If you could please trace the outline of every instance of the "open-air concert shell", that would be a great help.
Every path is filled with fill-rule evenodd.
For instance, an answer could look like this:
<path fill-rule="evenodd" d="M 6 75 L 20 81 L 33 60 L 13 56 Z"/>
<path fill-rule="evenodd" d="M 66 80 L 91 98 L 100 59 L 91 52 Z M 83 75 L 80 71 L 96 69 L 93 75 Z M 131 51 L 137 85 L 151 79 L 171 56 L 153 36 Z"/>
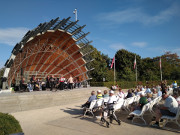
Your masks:
<path fill-rule="evenodd" d="M 18 83 L 22 76 L 29 80 L 32 75 L 35 75 L 35 77 L 41 79 L 45 79 L 49 75 L 53 75 L 58 78 L 62 74 L 65 78 L 69 78 L 70 75 L 82 82 L 90 79 L 87 72 L 92 70 L 91 66 L 86 65 L 92 61 L 90 55 L 92 51 L 89 45 L 91 42 L 86 39 L 86 37 L 89 33 L 85 33 L 81 30 L 85 27 L 85 25 L 81 26 L 77 24 L 78 20 L 74 22 L 70 21 L 70 17 L 66 19 L 59 20 L 59 18 L 53 19 L 49 22 L 41 23 L 34 29 L 27 32 L 20 42 L 16 44 L 12 51 L 12 53 L 10 57 L 7 61 L 5 65 L 5 70 L 4 77 L 6 77 L 9 85 L 12 83 Z"/>

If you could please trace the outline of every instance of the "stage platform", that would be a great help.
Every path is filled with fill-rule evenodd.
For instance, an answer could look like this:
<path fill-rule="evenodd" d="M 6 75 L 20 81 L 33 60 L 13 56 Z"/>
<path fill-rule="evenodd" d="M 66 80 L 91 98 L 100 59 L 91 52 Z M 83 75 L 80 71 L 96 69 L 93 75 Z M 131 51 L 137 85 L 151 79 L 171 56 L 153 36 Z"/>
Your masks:
<path fill-rule="evenodd" d="M 82 88 L 70 90 L 65 90 L 59 91 L 61 90 L 55 91 L 55 89 L 52 91 L 46 90 L 48 91 L 35 91 L 31 92 L 13 93 L 0 93 L 0 112 L 7 113 L 17 112 L 22 111 L 38 109 L 45 108 L 49 107 L 56 106 L 64 105 L 74 103 L 81 101 L 82 101 L 83 104 L 88 98 L 89 97 L 92 90 L 96 91 L 100 89 L 100 90 L 104 90 L 109 88 L 103 87 L 90 87 L 86 88 Z"/>

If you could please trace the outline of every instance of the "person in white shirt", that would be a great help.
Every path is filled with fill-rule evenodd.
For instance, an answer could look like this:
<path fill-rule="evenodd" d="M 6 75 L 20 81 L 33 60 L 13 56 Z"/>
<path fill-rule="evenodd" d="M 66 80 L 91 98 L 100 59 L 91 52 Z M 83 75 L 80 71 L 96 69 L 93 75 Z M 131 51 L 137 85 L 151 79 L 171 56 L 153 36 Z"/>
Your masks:
<path fill-rule="evenodd" d="M 107 103 L 108 104 L 113 104 L 118 101 L 117 100 L 118 98 L 114 95 L 114 91 L 110 90 L 112 91 L 109 91 L 109 99 Z"/>
<path fill-rule="evenodd" d="M 125 97 L 125 95 L 121 88 L 119 88 L 119 93 L 118 91 L 117 95 L 120 99 L 124 99 Z"/>
<path fill-rule="evenodd" d="M 151 126 L 159 127 L 159 122 L 160 118 L 164 115 L 175 117 L 178 109 L 178 103 L 174 97 L 167 95 L 167 93 L 163 93 L 162 97 L 163 99 L 164 101 L 165 99 L 164 107 L 159 108 L 156 112 L 156 123 Z"/>
<path fill-rule="evenodd" d="M 68 80 L 70 90 L 71 89 L 73 89 L 73 85 L 74 81 L 73 82 L 73 78 L 70 74 L 70 78 Z"/>
<path fill-rule="evenodd" d="M 180 104 L 180 95 L 179 97 L 178 93 L 174 93 L 173 96 L 176 100 L 178 103 L 179 106 Z"/>
<path fill-rule="evenodd" d="M 147 93 L 151 93 L 151 89 L 147 86 L 147 88 L 145 92 L 147 95 Z"/>

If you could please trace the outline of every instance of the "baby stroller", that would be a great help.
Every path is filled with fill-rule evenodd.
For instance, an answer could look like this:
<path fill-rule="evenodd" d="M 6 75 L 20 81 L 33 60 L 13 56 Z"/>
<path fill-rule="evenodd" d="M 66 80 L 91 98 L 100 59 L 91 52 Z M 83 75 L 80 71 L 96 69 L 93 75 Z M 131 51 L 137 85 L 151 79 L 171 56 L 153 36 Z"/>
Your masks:
<path fill-rule="evenodd" d="M 102 126 L 105 122 L 106 123 L 106 127 L 109 128 L 110 124 L 110 122 L 111 124 L 114 119 L 118 124 L 119 125 L 121 125 L 121 120 L 119 120 L 115 114 L 114 108 L 113 107 L 115 103 L 111 104 L 104 103 L 104 107 L 105 106 L 102 110 L 103 110 L 102 114 L 103 114 L 101 118 L 100 123 Z M 106 120 L 109 119 L 109 122 Z"/>

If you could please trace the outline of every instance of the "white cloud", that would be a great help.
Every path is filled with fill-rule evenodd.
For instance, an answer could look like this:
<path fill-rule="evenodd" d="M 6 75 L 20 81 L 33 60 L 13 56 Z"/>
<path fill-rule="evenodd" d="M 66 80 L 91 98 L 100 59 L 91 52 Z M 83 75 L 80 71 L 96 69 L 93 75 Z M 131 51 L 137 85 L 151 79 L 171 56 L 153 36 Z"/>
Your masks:
<path fill-rule="evenodd" d="M 116 50 L 125 49 L 127 48 L 122 44 L 120 43 L 114 43 L 116 44 L 111 44 L 109 47 L 112 49 L 118 51 Z"/>
<path fill-rule="evenodd" d="M 136 47 L 143 48 L 147 46 L 147 43 L 145 42 L 133 42 L 132 45 Z"/>
<path fill-rule="evenodd" d="M 155 15 L 150 15 L 144 12 L 142 8 L 131 8 L 119 11 L 112 12 L 106 13 L 102 13 L 98 15 L 98 19 L 101 21 L 103 21 L 109 24 L 121 24 L 128 23 L 137 22 L 141 23 L 145 25 L 152 24 L 161 24 L 165 22 L 170 20 L 173 16 L 179 15 L 179 8 L 177 4 L 172 4 L 170 7 L 160 12 Z"/>
<path fill-rule="evenodd" d="M 9 45 L 13 46 L 20 41 L 29 29 L 27 28 L 19 27 L 17 28 L 3 28 L 5 29 L 0 28 L 0 43 L 3 44 Z"/>
<path fill-rule="evenodd" d="M 180 48 L 175 48 L 177 49 L 172 50 L 172 52 L 177 53 L 177 54 L 180 58 Z"/>

